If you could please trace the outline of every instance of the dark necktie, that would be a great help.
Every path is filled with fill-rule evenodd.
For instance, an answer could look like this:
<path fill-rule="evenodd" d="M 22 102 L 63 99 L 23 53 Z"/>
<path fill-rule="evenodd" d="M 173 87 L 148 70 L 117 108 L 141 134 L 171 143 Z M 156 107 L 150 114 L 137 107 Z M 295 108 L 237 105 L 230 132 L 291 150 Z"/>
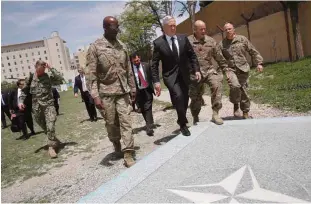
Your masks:
<path fill-rule="evenodd" d="M 141 88 L 146 88 L 148 84 L 144 78 L 140 69 L 139 70 L 139 66 L 137 67 L 139 82 L 139 86 L 143 87 Z"/>
<path fill-rule="evenodd" d="M 172 48 L 173 54 L 174 55 L 177 60 L 178 58 L 178 54 L 177 47 L 175 43 L 175 38 L 173 37 L 171 37 L 172 44 Z"/>

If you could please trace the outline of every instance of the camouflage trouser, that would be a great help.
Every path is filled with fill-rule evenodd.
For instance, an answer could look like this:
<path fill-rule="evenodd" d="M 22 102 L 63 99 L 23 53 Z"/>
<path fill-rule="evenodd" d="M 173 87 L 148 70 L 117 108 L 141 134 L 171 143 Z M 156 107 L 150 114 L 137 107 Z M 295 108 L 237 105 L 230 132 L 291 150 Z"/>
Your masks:
<path fill-rule="evenodd" d="M 55 131 L 56 113 L 54 105 L 48 105 L 44 106 L 34 102 L 32 105 L 32 112 L 37 123 L 44 131 L 47 135 L 48 141 L 48 146 L 57 147 L 57 146 L 59 143 L 59 141 L 55 135 Z"/>
<path fill-rule="evenodd" d="M 124 150 L 134 150 L 134 139 L 132 133 L 132 129 L 130 111 L 131 113 L 130 106 L 130 98 L 128 93 L 123 95 L 113 96 L 101 96 L 102 101 L 104 105 L 104 110 L 100 110 L 101 115 L 102 115 L 106 122 L 106 126 L 108 134 L 109 140 L 112 142 L 120 141 L 121 136 L 124 144 Z"/>
<path fill-rule="evenodd" d="M 250 108 L 250 99 L 248 95 L 247 94 L 247 88 L 248 84 L 247 83 L 249 75 L 249 73 L 248 72 L 244 72 L 238 69 L 234 70 L 230 69 L 231 70 L 226 72 L 227 80 L 230 87 L 230 92 L 229 96 L 230 100 L 233 104 L 239 104 L 240 102 L 240 109 L 244 112 L 249 112 Z"/>
<path fill-rule="evenodd" d="M 222 87 L 223 75 L 220 71 L 219 73 L 212 73 L 207 76 L 208 77 L 202 78 L 202 80 L 198 83 L 191 83 L 189 87 L 189 95 L 191 99 L 190 108 L 191 112 L 193 116 L 198 116 L 200 112 L 202 104 L 202 100 L 201 100 L 204 93 L 204 85 L 207 84 L 209 85 L 211 93 L 211 99 L 212 109 L 217 111 L 221 109 L 222 108 L 222 104 L 221 100 L 222 96 Z"/>

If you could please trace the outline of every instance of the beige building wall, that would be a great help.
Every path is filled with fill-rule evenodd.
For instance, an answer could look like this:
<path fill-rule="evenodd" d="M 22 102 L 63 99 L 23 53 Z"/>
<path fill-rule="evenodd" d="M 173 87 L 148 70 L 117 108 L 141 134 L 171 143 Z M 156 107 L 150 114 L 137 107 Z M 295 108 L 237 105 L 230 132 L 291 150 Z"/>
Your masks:
<path fill-rule="evenodd" d="M 85 68 L 86 66 L 86 56 L 88 47 L 84 46 L 86 47 L 80 49 L 76 52 L 73 54 L 74 60 L 73 58 L 76 68 L 82 68 L 80 67 Z"/>
<path fill-rule="evenodd" d="M 305 56 L 311 56 L 311 2 L 309 1 L 307 2 L 303 2 L 299 4 L 299 15 L 301 34 L 304 51 Z"/>

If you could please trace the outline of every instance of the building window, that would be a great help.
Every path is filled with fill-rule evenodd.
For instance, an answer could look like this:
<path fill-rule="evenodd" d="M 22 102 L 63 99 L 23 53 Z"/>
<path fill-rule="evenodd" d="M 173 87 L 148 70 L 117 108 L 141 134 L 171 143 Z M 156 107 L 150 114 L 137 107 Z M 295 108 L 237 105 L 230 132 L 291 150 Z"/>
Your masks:
<path fill-rule="evenodd" d="M 61 62 L 60 60 L 60 64 L 63 64 Z"/>
<path fill-rule="evenodd" d="M 15 59 L 15 55 L 13 55 L 13 59 Z"/>
<path fill-rule="evenodd" d="M 23 64 L 23 61 L 21 61 L 21 64 Z"/>
<path fill-rule="evenodd" d="M 57 52 L 59 52 L 59 49 L 57 49 Z"/>
<path fill-rule="evenodd" d="M 19 55 L 20 58 L 23 58 L 21 57 L 23 56 Z"/>
<path fill-rule="evenodd" d="M 58 43 L 56 43 L 56 46 L 58 46 Z"/>
<path fill-rule="evenodd" d="M 30 69 L 30 66 L 27 67 Z"/>
<path fill-rule="evenodd" d="M 10 66 L 10 63 L 8 63 L 8 66 Z"/>
<path fill-rule="evenodd" d="M 45 57 L 45 60 L 48 60 L 48 57 Z"/>
<path fill-rule="evenodd" d="M 22 70 L 24 70 L 24 67 L 22 67 Z"/>
<path fill-rule="evenodd" d="M 46 51 L 44 51 L 44 54 L 46 54 Z"/>
<path fill-rule="evenodd" d="M 7 55 L 7 60 L 9 60 L 9 57 Z"/>
<path fill-rule="evenodd" d="M 2 70 L 3 73 L 5 73 L 5 70 Z"/>
<path fill-rule="evenodd" d="M 57 56 L 60 58 L 60 55 Z"/>
<path fill-rule="evenodd" d="M 32 51 L 32 56 L 34 56 L 34 53 Z"/>
<path fill-rule="evenodd" d="M 26 52 L 25 56 L 28 57 L 28 54 Z"/>
<path fill-rule="evenodd" d="M 40 52 L 38 52 L 38 55 L 40 55 Z"/>
<path fill-rule="evenodd" d="M 7 79 L 7 76 L 5 76 L 5 79 Z"/>
<path fill-rule="evenodd" d="M 35 62 L 35 59 L 33 59 L 33 62 Z"/>
<path fill-rule="evenodd" d="M 78 59 L 78 56 L 75 56 L 75 59 Z"/>
<path fill-rule="evenodd" d="M 25 75 L 27 74 L 23 73 L 24 76 L 27 76 Z"/>
<path fill-rule="evenodd" d="M 13 72 L 11 71 L 13 70 L 9 69 L 10 72 Z"/>
<path fill-rule="evenodd" d="M 27 60 L 27 63 L 29 63 L 29 60 Z"/>
<path fill-rule="evenodd" d="M 4 64 L 2 64 L 2 67 L 4 67 Z"/>
<path fill-rule="evenodd" d="M 11 78 L 13 78 L 13 75 L 11 75 Z"/>
<path fill-rule="evenodd" d="M 16 61 L 15 63 L 14 61 L 14 65 L 17 65 Z"/>
<path fill-rule="evenodd" d="M 17 77 L 19 77 L 19 74 L 17 74 Z"/>
<path fill-rule="evenodd" d="M 18 71 L 18 68 L 16 68 L 16 71 Z"/>

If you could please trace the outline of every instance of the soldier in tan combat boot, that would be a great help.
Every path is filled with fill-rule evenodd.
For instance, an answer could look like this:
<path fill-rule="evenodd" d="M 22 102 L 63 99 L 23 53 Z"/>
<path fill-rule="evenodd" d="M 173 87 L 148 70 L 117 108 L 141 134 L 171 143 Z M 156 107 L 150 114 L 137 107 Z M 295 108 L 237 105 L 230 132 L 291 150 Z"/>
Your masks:
<path fill-rule="evenodd" d="M 204 84 L 206 83 L 210 86 L 211 94 L 211 101 L 213 113 L 212 116 L 212 121 L 216 124 L 220 125 L 223 124 L 223 120 L 219 116 L 219 111 L 222 107 L 222 101 L 221 103 L 222 93 L 222 88 L 223 76 L 222 71 L 228 68 L 226 60 L 222 55 L 221 51 L 216 45 L 216 41 L 212 38 L 206 35 L 206 26 L 204 22 L 198 19 L 195 24 L 194 34 L 188 37 L 189 40 L 198 58 L 202 75 L 202 79 L 199 83 L 194 80 L 192 80 L 189 89 L 189 95 L 191 99 L 190 109 L 193 117 L 194 126 L 199 120 L 199 114 L 201 109 L 204 91 Z M 212 62 L 212 58 L 218 63 L 219 67 L 214 66 Z M 195 77 L 191 76 L 191 80 Z"/>
<path fill-rule="evenodd" d="M 57 149 L 61 143 L 58 139 L 55 134 L 55 123 L 57 118 L 56 115 L 57 115 L 54 104 L 54 98 L 52 92 L 52 86 L 51 81 L 58 81 L 60 82 L 65 81 L 61 75 L 55 68 L 51 68 L 47 63 L 41 60 L 38 60 L 35 65 L 36 71 L 33 75 L 32 72 L 25 82 L 25 86 L 22 90 L 19 99 L 19 109 L 22 110 L 25 108 L 24 101 L 27 95 L 32 95 L 32 112 L 37 123 L 44 131 L 48 138 L 48 153 L 52 159 L 57 157 Z M 50 71 L 50 74 L 45 72 L 46 68 Z"/>
<path fill-rule="evenodd" d="M 243 118 L 246 119 L 250 118 L 249 114 L 250 108 L 250 100 L 247 94 L 247 86 L 249 74 L 250 67 L 247 61 L 246 56 L 247 51 L 252 58 L 257 67 L 257 71 L 262 72 L 263 68 L 262 63 L 263 63 L 263 59 L 259 52 L 255 48 L 247 38 L 241 35 L 236 35 L 234 27 L 231 23 L 226 23 L 224 26 L 224 30 L 226 33 L 226 38 L 222 40 L 219 44 L 219 46 L 222 51 L 223 56 L 225 57 L 228 62 L 228 67 L 225 71 L 227 78 L 228 83 L 230 87 L 230 100 L 234 105 L 233 113 L 235 117 L 240 117 L 240 113 L 239 109 L 241 109 L 243 113 Z"/>
<path fill-rule="evenodd" d="M 122 151 L 124 152 L 124 164 L 126 167 L 130 167 L 135 164 L 133 156 L 134 150 L 134 139 L 132 133 L 132 128 L 130 112 L 130 98 L 134 101 L 136 93 L 136 88 L 128 54 L 126 47 L 123 43 L 116 38 L 119 31 L 119 25 L 117 19 L 111 16 L 106 16 L 103 21 L 103 26 L 105 33 L 103 37 L 91 44 L 88 50 L 86 58 L 86 79 L 88 90 L 90 90 L 96 106 L 105 120 L 109 139 L 113 144 L 115 152 L 119 154 Z M 120 141 L 122 137 L 124 146 L 123 151 L 122 149 Z"/>

